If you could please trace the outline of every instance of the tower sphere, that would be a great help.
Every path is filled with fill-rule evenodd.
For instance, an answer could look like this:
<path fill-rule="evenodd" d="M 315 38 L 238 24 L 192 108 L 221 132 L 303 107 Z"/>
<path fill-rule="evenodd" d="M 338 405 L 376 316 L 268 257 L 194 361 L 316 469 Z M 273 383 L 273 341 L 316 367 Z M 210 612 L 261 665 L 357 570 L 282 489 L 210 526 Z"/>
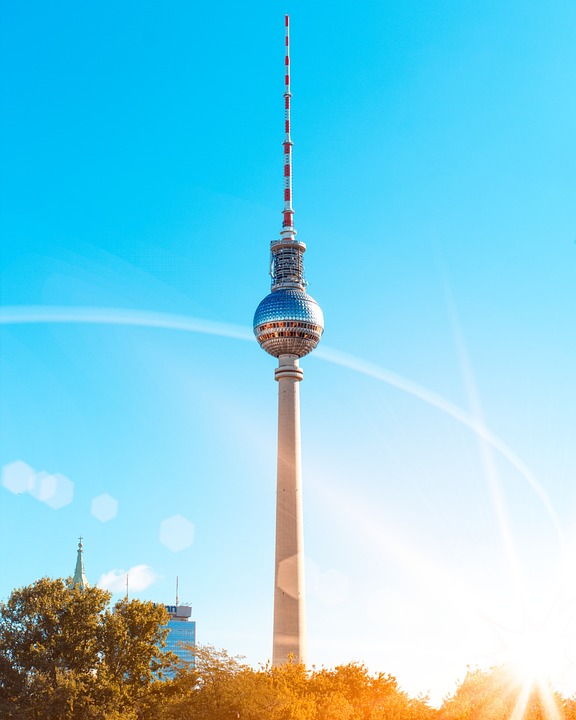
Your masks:
<path fill-rule="evenodd" d="M 324 329 L 324 320 L 322 310 L 316 301 L 307 293 L 297 289 L 279 289 L 266 296 L 257 307 L 254 318 L 254 333 L 261 347 L 272 356 L 291 355 L 302 357 L 313 351 L 318 344 Z"/>

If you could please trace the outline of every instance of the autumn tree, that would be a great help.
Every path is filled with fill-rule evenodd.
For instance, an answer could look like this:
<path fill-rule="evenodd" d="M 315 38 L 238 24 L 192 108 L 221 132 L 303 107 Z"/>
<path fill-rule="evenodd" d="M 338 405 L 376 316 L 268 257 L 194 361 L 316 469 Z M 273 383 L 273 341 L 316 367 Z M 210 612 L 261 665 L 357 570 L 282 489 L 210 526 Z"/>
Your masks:
<path fill-rule="evenodd" d="M 195 661 L 193 666 L 181 666 L 176 675 L 163 691 L 163 697 L 156 707 L 154 720 L 238 720 L 260 720 L 276 717 L 272 714 L 276 703 L 276 694 L 273 689 L 267 671 L 254 670 L 244 663 L 241 658 L 230 656 L 226 651 L 207 646 L 197 646 L 193 648 Z"/>
<path fill-rule="evenodd" d="M 561 720 L 570 718 L 571 704 L 566 701 L 543 680 L 537 682 L 521 676 L 511 666 L 503 665 L 488 669 L 471 669 L 453 694 L 445 700 L 440 710 L 441 720 L 507 720 L 514 718 L 525 720 Z"/>
<path fill-rule="evenodd" d="M 362 665 L 353 663 L 330 670 L 307 670 L 302 663 L 292 662 L 277 666 L 267 665 L 257 669 L 250 668 L 239 659 L 212 648 L 196 648 L 196 667 L 192 670 L 184 671 L 174 680 L 174 687 L 181 683 L 181 691 L 176 699 L 164 705 L 156 716 L 157 720 L 271 720 L 385 720 L 434 720 L 437 712 L 423 699 L 412 699 L 399 689 L 394 677 L 382 674 L 372 674 Z"/>
<path fill-rule="evenodd" d="M 396 679 L 391 675 L 383 673 L 370 673 L 365 666 L 359 663 L 351 663 L 331 669 L 323 669 L 312 673 L 310 680 L 311 689 L 315 696 L 317 708 L 317 720 L 434 720 L 437 711 L 429 705 L 426 698 L 411 698 L 399 688 Z"/>
<path fill-rule="evenodd" d="M 152 683 L 172 659 L 162 650 L 166 633 L 167 613 L 163 607 L 135 600 L 119 602 L 110 610 L 110 593 L 95 587 L 83 589 L 71 586 L 62 580 L 44 578 L 28 586 L 15 590 L 6 603 L 0 604 L 0 718 L 19 720 L 108 720 L 114 717 L 128 720 L 138 717 L 139 710 L 145 708 Z"/>

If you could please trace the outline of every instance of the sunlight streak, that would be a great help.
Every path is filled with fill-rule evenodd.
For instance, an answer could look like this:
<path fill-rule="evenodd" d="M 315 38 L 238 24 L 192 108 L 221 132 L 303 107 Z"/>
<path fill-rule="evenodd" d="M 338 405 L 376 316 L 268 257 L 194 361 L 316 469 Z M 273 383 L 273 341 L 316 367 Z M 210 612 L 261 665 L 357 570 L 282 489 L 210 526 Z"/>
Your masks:
<path fill-rule="evenodd" d="M 479 419 L 468 413 L 441 396 L 414 382 L 381 367 L 367 362 L 361 359 L 336 350 L 320 346 L 315 352 L 315 357 L 355 371 L 386 383 L 411 395 L 442 411 L 470 429 L 500 453 L 520 474 L 528 483 L 546 509 L 557 535 L 563 554 L 565 554 L 565 544 L 563 532 L 559 518 L 545 490 L 530 470 L 507 445 L 490 431 Z"/>
<path fill-rule="evenodd" d="M 561 720 L 561 714 L 555 697 L 548 684 L 540 681 L 537 684 L 538 691 L 543 704 L 544 705 L 545 717 L 551 720 Z"/>
<path fill-rule="evenodd" d="M 244 326 L 205 320 L 189 316 L 165 313 L 113 308 L 50 306 L 0 306 L 0 325 L 59 323 L 99 324 L 150 327 L 185 331 L 255 342 L 252 331 Z M 447 414 L 474 432 L 502 455 L 525 479 L 543 504 L 554 526 L 563 554 L 565 545 L 560 521 L 546 492 L 529 469 L 506 444 L 489 431 L 482 421 L 464 411 L 443 397 L 408 379 L 354 356 L 321 345 L 315 352 L 313 357 L 354 371 L 385 383 L 411 395 Z"/>
<path fill-rule="evenodd" d="M 517 547 L 512 534 L 509 518 L 491 446 L 484 435 L 476 434 L 480 457 L 497 521 L 505 553 L 517 593 L 522 586 L 520 565 Z M 480 423 L 484 424 L 484 414 L 470 360 L 465 344 L 463 334 L 451 298 L 449 304 L 452 329 L 464 382 L 473 415 Z"/>
<path fill-rule="evenodd" d="M 527 709 L 532 689 L 531 683 L 522 683 L 514 707 L 510 716 L 510 720 L 523 720 Z"/>
<path fill-rule="evenodd" d="M 510 690 L 517 693 L 517 698 L 510 716 L 510 720 L 522 720 L 528 715 L 533 715 L 529 706 L 536 702 L 541 703 L 542 713 L 541 717 L 545 720 L 561 720 L 561 715 L 553 691 L 546 679 L 543 677 L 532 679 L 527 678 L 520 678 L 519 690 L 517 684 L 518 678 L 511 680 L 511 685 Z"/>
<path fill-rule="evenodd" d="M 175 314 L 114 308 L 47 306 L 0 306 L 0 325 L 38 324 L 51 323 L 74 324 L 96 324 L 150 327 L 186 331 L 248 341 L 254 340 L 253 333 L 245 327 Z"/>

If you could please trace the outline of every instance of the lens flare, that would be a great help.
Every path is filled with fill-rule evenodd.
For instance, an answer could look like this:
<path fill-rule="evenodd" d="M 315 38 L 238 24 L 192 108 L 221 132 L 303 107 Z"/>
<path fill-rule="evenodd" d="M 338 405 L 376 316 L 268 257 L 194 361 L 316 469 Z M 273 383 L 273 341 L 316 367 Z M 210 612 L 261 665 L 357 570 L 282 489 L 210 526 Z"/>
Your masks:
<path fill-rule="evenodd" d="M 246 327 L 175 314 L 117 308 L 49 306 L 23 306 L 0 306 L 0 324 L 9 325 L 55 323 L 101 324 L 152 327 L 200 333 L 254 342 L 253 333 Z M 315 357 L 376 379 L 411 395 L 445 413 L 472 431 L 501 455 L 519 472 L 539 498 L 546 510 L 555 529 L 561 549 L 565 552 L 565 543 L 559 518 L 544 488 L 531 471 L 502 440 L 496 436 L 476 417 L 467 413 L 443 397 L 412 381 L 388 370 L 359 358 L 322 345 L 315 353 Z"/>

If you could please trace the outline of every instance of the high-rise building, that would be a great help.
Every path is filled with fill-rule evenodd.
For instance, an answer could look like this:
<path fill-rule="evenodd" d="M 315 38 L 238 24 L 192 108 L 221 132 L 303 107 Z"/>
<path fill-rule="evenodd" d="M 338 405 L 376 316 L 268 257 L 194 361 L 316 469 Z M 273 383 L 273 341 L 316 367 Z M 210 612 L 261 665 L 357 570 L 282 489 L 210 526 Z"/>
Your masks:
<path fill-rule="evenodd" d="M 179 659 L 194 666 L 194 654 L 193 649 L 196 639 L 196 622 L 191 620 L 191 607 L 188 605 L 165 605 L 166 609 L 170 617 L 168 624 L 169 632 L 166 639 L 166 645 L 165 649 L 172 652 L 177 655 Z"/>
<path fill-rule="evenodd" d="M 77 557 L 75 571 L 71 582 L 71 586 L 78 586 L 82 590 L 88 588 L 89 584 L 86 577 L 84 568 L 82 536 L 80 537 L 77 552 Z"/>
<path fill-rule="evenodd" d="M 285 15 L 285 89 L 284 94 L 285 122 L 283 148 L 284 152 L 284 193 L 283 220 L 280 238 L 271 242 L 271 291 L 258 306 L 254 318 L 254 332 L 261 347 L 279 360 L 274 376 L 278 384 L 278 439 L 273 652 L 273 664 L 286 663 L 291 656 L 304 663 L 306 650 L 304 583 L 299 387 L 303 372 L 299 365 L 299 359 L 314 350 L 320 340 L 324 327 L 323 314 L 318 304 L 306 291 L 303 257 L 307 245 L 296 238 L 292 200 L 292 146 L 290 122 L 290 66 L 289 17 Z"/>

